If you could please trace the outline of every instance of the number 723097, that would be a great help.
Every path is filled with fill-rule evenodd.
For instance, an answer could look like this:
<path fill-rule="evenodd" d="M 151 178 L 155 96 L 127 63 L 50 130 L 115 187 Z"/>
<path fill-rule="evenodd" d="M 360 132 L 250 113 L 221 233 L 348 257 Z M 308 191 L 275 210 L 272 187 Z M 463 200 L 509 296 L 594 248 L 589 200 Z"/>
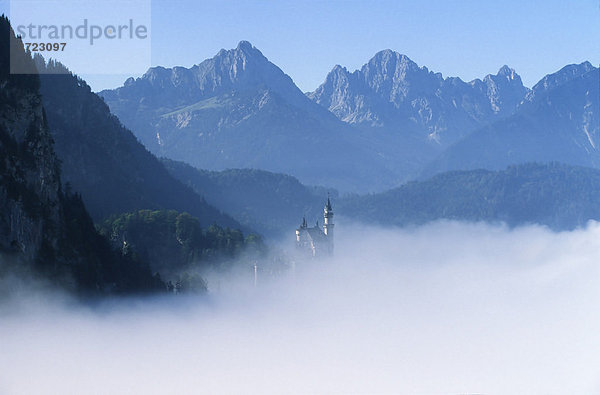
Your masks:
<path fill-rule="evenodd" d="M 43 43 L 24 43 L 26 51 L 36 52 L 39 51 L 64 51 L 65 48 L 67 43 L 63 42 L 64 43 L 45 43 L 41 42 Z"/>

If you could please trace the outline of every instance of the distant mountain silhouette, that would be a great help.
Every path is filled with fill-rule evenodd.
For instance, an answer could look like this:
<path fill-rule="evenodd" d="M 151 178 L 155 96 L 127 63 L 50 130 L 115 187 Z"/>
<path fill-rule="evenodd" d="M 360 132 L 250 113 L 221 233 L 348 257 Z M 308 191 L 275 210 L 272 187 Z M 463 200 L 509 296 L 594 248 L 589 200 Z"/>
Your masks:
<path fill-rule="evenodd" d="M 344 122 L 365 128 L 381 128 L 399 136 L 417 138 L 422 144 L 431 143 L 440 149 L 456 141 L 477 127 L 514 112 L 520 102 L 528 92 L 517 73 L 507 66 L 503 66 L 496 75 L 488 75 L 482 80 L 478 79 L 467 83 L 458 78 L 443 78 L 441 74 L 430 71 L 425 67 L 420 67 L 406 56 L 390 50 L 378 52 L 362 69 L 351 72 L 340 66 L 335 66 L 322 85 L 308 96 L 317 103 L 328 109 Z"/>
<path fill-rule="evenodd" d="M 589 62 L 569 66 L 544 78 L 531 89 L 524 86 L 518 74 L 508 66 L 502 66 L 497 73 L 467 82 L 455 77 L 445 77 L 417 64 L 404 55 L 390 50 L 380 51 L 360 69 L 352 72 L 338 65 L 327 75 L 324 83 L 313 92 L 304 95 L 288 76 L 248 42 L 243 41 L 234 49 L 221 51 L 212 58 L 190 68 L 152 68 L 140 78 L 127 80 L 122 87 L 100 93 L 112 110 L 152 153 L 204 169 L 251 168 L 292 175 L 304 184 L 333 187 L 343 192 L 377 192 L 397 186 L 409 180 L 453 169 L 489 168 L 502 169 L 508 165 L 532 161 L 558 161 L 597 167 L 594 147 L 585 146 L 594 141 L 598 123 L 597 84 L 585 75 L 596 70 Z M 560 88 L 582 78 L 579 89 Z"/>
<path fill-rule="evenodd" d="M 600 220 L 600 170 L 554 163 L 548 164 L 524 164 L 497 171 L 483 170 L 457 171 L 442 173 L 424 181 L 408 183 L 400 187 L 383 193 L 339 200 L 337 206 L 338 212 L 364 223 L 401 226 L 414 226 L 437 220 L 482 221 L 494 223 L 506 223 L 511 226 L 531 224 L 543 224 L 555 230 L 564 230 L 586 225 L 589 220 Z"/>
<path fill-rule="evenodd" d="M 489 169 L 502 169 L 508 165 L 526 162 L 547 162 L 556 161 L 577 165 L 600 167 L 600 113 L 599 70 L 586 62 L 579 65 L 570 65 L 553 74 L 547 76 L 535 86 L 514 115 L 479 129 L 450 147 L 424 169 L 422 176 L 426 177 L 439 172 L 482 168 Z"/>
<path fill-rule="evenodd" d="M 212 170 L 221 170 L 227 168 L 255 168 L 291 174 L 306 183 L 328 185 L 347 190 L 361 190 L 380 189 L 398 184 L 402 178 L 385 155 L 381 155 L 372 139 L 340 121 L 328 111 L 309 100 L 294 84 L 292 80 L 248 42 L 242 41 L 234 50 L 220 50 L 216 56 L 188 69 L 180 67 L 169 69 L 160 67 L 152 68 L 140 78 L 127 80 L 122 88 L 100 93 L 112 110 L 154 154 L 186 162 L 196 167 Z"/>

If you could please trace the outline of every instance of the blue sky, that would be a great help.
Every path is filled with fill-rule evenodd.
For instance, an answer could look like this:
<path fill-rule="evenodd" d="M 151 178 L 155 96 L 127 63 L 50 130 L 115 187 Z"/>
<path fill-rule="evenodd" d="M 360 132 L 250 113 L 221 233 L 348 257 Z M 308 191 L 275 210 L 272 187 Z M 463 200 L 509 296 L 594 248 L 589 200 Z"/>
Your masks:
<path fill-rule="evenodd" d="M 567 64 L 589 60 L 597 66 L 600 62 L 600 4 L 599 0 L 489 1 L 386 1 L 314 1 L 256 1 L 224 1 L 158 0 L 152 2 L 152 64 L 166 66 L 191 66 L 213 56 L 222 48 L 234 48 L 240 40 L 248 40 L 290 76 L 303 91 L 315 90 L 335 64 L 341 64 L 351 70 L 359 68 L 379 50 L 390 48 L 406 55 L 419 64 L 447 76 L 458 76 L 467 81 L 496 71 L 506 63 L 518 72 L 527 86 L 531 86 L 546 74 L 553 72 Z M 122 84 L 127 75 L 84 75 L 94 90 L 115 87 Z M 0 9 L 5 12 L 9 0 L 0 0 Z"/>

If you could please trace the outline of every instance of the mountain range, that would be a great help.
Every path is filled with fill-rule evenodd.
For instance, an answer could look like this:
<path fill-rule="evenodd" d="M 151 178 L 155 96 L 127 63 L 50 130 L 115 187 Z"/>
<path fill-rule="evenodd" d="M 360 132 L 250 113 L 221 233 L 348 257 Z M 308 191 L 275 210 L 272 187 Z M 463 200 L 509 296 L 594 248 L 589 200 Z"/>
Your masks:
<path fill-rule="evenodd" d="M 586 62 L 579 65 L 570 65 L 551 75 L 547 76 L 532 88 L 514 114 L 476 130 L 447 149 L 424 168 L 420 176 L 425 177 L 448 170 L 465 170 L 481 168 L 499 170 L 509 165 L 533 161 L 543 163 L 553 161 L 600 168 L 600 114 L 599 70 Z"/>
<path fill-rule="evenodd" d="M 74 75 L 62 64 L 25 51 L 23 43 L 14 33 L 7 18 L 2 15 L 0 24 L 0 95 L 0 278 L 27 279 L 41 275 L 51 284 L 88 296 L 165 291 L 169 289 L 156 270 L 164 270 L 157 255 L 148 254 L 148 246 L 141 242 L 147 234 L 161 235 L 150 242 L 154 252 L 177 254 L 199 266 L 223 256 L 233 257 L 232 252 L 262 251 L 262 238 L 252 234 L 245 237 L 238 222 L 207 203 L 201 196 L 171 176 L 165 167 L 120 122 L 82 79 Z M 149 222 L 139 226 L 135 223 L 121 233 L 106 231 L 118 229 L 126 219 L 135 218 L 138 213 L 148 213 Z M 28 74 L 10 74 L 10 62 L 17 62 Z M 163 272 L 169 280 L 176 279 L 180 268 L 174 266 Z M 105 224 L 101 235 L 93 222 Z M 156 221 L 166 215 L 169 221 Z"/>
<path fill-rule="evenodd" d="M 441 74 L 430 71 L 425 67 L 420 67 L 406 56 L 391 50 L 385 50 L 378 53 L 359 70 L 350 73 L 346 68 L 336 65 L 326 78 L 325 82 L 307 96 L 333 113 L 344 122 L 364 128 L 380 128 L 397 135 L 415 133 L 418 140 L 445 147 L 461 138 L 469 131 L 491 121 L 513 113 L 528 91 L 515 71 L 507 66 L 503 66 L 496 75 L 488 75 L 482 80 L 477 79 L 467 83 L 458 78 L 443 78 Z"/>
<path fill-rule="evenodd" d="M 333 186 L 354 191 L 362 185 L 372 189 L 377 184 L 393 185 L 397 182 L 396 175 L 386 166 L 387 160 L 376 151 L 368 137 L 340 121 L 330 112 L 308 99 L 280 69 L 265 58 L 260 51 L 247 42 L 241 42 L 236 49 L 220 51 L 216 56 L 188 69 L 181 67 L 170 69 L 159 67 L 152 68 L 140 78 L 127 80 L 124 86 L 113 91 L 99 92 L 112 111 L 141 141 L 154 154 L 186 162 L 196 167 L 209 170 L 222 170 L 226 168 L 255 168 L 294 175 L 306 183 Z M 379 174 L 375 181 L 370 178 L 375 173 Z"/>
<path fill-rule="evenodd" d="M 519 75 L 506 65 L 496 73 L 466 83 L 457 77 L 446 77 L 416 64 L 405 55 L 389 50 L 380 51 L 360 69 L 352 72 L 337 64 L 314 92 L 303 94 L 288 76 L 248 42 L 242 41 L 235 49 L 225 50 L 191 68 L 151 68 L 140 78 L 127 80 L 121 88 L 99 92 L 109 107 L 152 153 L 205 169 L 252 168 L 293 175 L 305 184 L 327 186 L 345 192 L 361 193 L 383 191 L 411 180 L 449 170 L 478 168 L 501 169 L 507 165 L 532 161 L 558 160 L 571 164 L 596 166 L 595 146 L 586 146 L 581 134 L 594 137 L 598 130 L 597 69 L 587 62 L 569 66 L 545 77 L 531 89 L 524 86 Z M 479 141 L 492 130 L 496 130 L 486 142 Z M 563 118 L 550 121 L 549 113 Z M 587 110 L 574 113 L 583 104 Z"/>
<path fill-rule="evenodd" d="M 339 216 L 364 222 L 397 226 L 416 225 L 438 219 L 543 224 L 556 229 L 569 229 L 600 218 L 600 179 L 599 136 L 599 69 L 587 62 L 567 66 L 528 89 L 514 70 L 504 65 L 496 74 L 468 82 L 434 73 L 390 49 L 377 53 L 364 67 L 351 73 L 337 65 L 315 92 L 302 93 L 287 75 L 247 41 L 233 50 L 225 50 L 191 68 L 152 68 L 140 78 L 127 80 L 123 87 L 98 94 L 60 63 L 26 53 L 3 16 L 0 27 L 6 33 L 0 44 L 0 116 L 0 252 L 73 289 L 91 293 L 138 292 L 165 289 L 166 285 L 153 271 L 158 270 L 176 279 L 180 268 L 224 256 L 231 257 L 247 248 L 263 254 L 262 239 L 255 235 L 244 236 L 240 230 L 256 230 L 274 239 L 288 236 L 304 214 L 311 222 L 318 218 L 324 199 L 330 192 Z M 21 65 L 32 74 L 20 76 L 8 73 L 8 54 L 11 45 Z M 4 259 L 0 263 L 0 276 L 7 270 Z"/>

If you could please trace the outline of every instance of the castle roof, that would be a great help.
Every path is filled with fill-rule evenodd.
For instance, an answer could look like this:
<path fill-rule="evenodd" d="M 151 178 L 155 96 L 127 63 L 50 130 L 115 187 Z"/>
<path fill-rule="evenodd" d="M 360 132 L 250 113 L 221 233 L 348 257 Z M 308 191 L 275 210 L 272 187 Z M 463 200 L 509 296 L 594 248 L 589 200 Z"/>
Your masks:
<path fill-rule="evenodd" d="M 317 226 L 313 227 L 303 229 L 310 240 L 317 242 L 327 242 L 327 237 L 321 229 Z"/>

